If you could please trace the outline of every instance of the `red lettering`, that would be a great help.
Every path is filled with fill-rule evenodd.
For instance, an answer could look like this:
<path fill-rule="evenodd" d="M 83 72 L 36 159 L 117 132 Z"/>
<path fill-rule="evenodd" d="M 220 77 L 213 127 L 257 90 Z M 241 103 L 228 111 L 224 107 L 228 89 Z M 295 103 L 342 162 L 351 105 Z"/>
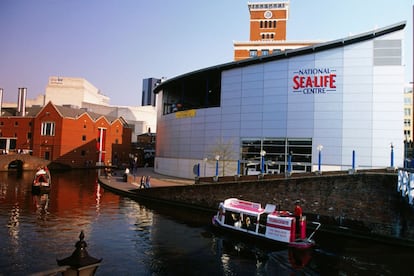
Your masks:
<path fill-rule="evenodd" d="M 308 76 L 306 79 L 306 87 L 313 87 L 313 85 L 312 78 Z"/>
<path fill-rule="evenodd" d="M 318 76 L 314 76 L 314 87 L 320 87 L 321 83 L 320 82 L 318 86 Z"/>
<path fill-rule="evenodd" d="M 293 77 L 293 80 L 294 84 L 293 89 L 295 89 L 295 90 L 299 88 L 300 86 L 299 80 L 299 76 L 297 75 Z"/>
<path fill-rule="evenodd" d="M 336 84 L 336 74 L 328 74 L 330 75 L 309 76 L 306 77 L 304 76 L 295 75 L 293 78 L 293 89 L 296 90 L 306 88 L 316 88 L 323 87 L 327 88 L 328 87 L 332 89 L 336 88 L 335 82 Z"/>
<path fill-rule="evenodd" d="M 336 74 L 330 74 L 329 77 L 329 87 L 332 88 L 336 88 L 335 81 L 336 83 Z"/>

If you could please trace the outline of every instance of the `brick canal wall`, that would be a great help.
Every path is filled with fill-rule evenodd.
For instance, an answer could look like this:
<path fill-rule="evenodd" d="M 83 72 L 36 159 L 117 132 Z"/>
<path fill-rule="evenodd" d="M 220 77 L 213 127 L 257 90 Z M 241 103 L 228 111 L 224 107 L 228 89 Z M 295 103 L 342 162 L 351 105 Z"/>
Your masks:
<path fill-rule="evenodd" d="M 325 229 L 333 227 L 355 231 L 364 234 L 369 234 L 414 240 L 414 211 L 397 191 L 397 173 L 383 172 L 360 172 L 353 174 L 346 173 L 330 175 L 306 175 L 257 180 L 257 176 L 245 181 L 234 181 L 234 177 L 223 179 L 213 183 L 184 186 L 163 187 L 137 190 L 137 198 L 162 201 L 178 205 L 190 206 L 202 209 L 215 210 L 220 202 L 227 198 L 234 197 L 250 201 L 259 202 L 263 205 L 270 203 L 281 205 L 282 209 L 293 211 L 295 201 L 299 199 L 305 214 L 309 220 L 321 221 Z M 209 179 L 201 179 L 205 181 Z"/>

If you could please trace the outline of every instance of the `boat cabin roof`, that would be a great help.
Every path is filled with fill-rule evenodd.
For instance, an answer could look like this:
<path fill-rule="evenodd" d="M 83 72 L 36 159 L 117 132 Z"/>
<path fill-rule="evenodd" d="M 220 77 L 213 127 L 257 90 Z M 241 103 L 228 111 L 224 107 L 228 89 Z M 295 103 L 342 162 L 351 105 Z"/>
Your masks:
<path fill-rule="evenodd" d="M 262 208 L 260 203 L 257 203 L 246 201 L 241 200 L 233 198 L 229 198 L 231 199 L 226 199 L 223 204 L 226 210 L 234 211 L 237 212 L 248 213 L 256 215 L 260 214 L 265 212 L 265 209 Z"/>

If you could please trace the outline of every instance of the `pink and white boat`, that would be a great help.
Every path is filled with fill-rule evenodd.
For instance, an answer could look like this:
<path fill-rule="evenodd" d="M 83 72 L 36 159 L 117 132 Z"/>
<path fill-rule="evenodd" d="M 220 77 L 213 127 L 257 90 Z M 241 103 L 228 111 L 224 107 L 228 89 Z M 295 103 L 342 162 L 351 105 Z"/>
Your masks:
<path fill-rule="evenodd" d="M 306 237 L 306 216 L 301 216 L 298 220 L 293 214 L 288 211 L 283 211 L 277 210 L 276 205 L 268 204 L 263 209 L 260 203 L 246 201 L 233 198 L 229 198 L 219 204 L 219 208 L 217 214 L 212 218 L 212 224 L 220 228 L 245 234 L 254 237 L 285 244 L 291 247 L 304 249 L 313 247 L 316 243 L 312 239 L 313 235 L 319 228 L 321 224 L 317 222 L 312 222 L 317 225 L 311 236 Z"/>

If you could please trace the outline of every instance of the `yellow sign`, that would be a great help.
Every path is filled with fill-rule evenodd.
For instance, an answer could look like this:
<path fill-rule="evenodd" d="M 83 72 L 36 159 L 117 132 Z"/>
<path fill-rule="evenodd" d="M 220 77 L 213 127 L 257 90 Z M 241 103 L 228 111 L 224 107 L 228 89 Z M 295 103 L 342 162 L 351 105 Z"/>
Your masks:
<path fill-rule="evenodd" d="M 188 110 L 176 112 L 175 115 L 176 113 L 176 118 L 184 118 L 195 117 L 196 113 L 196 110 L 192 109 L 193 110 Z"/>

